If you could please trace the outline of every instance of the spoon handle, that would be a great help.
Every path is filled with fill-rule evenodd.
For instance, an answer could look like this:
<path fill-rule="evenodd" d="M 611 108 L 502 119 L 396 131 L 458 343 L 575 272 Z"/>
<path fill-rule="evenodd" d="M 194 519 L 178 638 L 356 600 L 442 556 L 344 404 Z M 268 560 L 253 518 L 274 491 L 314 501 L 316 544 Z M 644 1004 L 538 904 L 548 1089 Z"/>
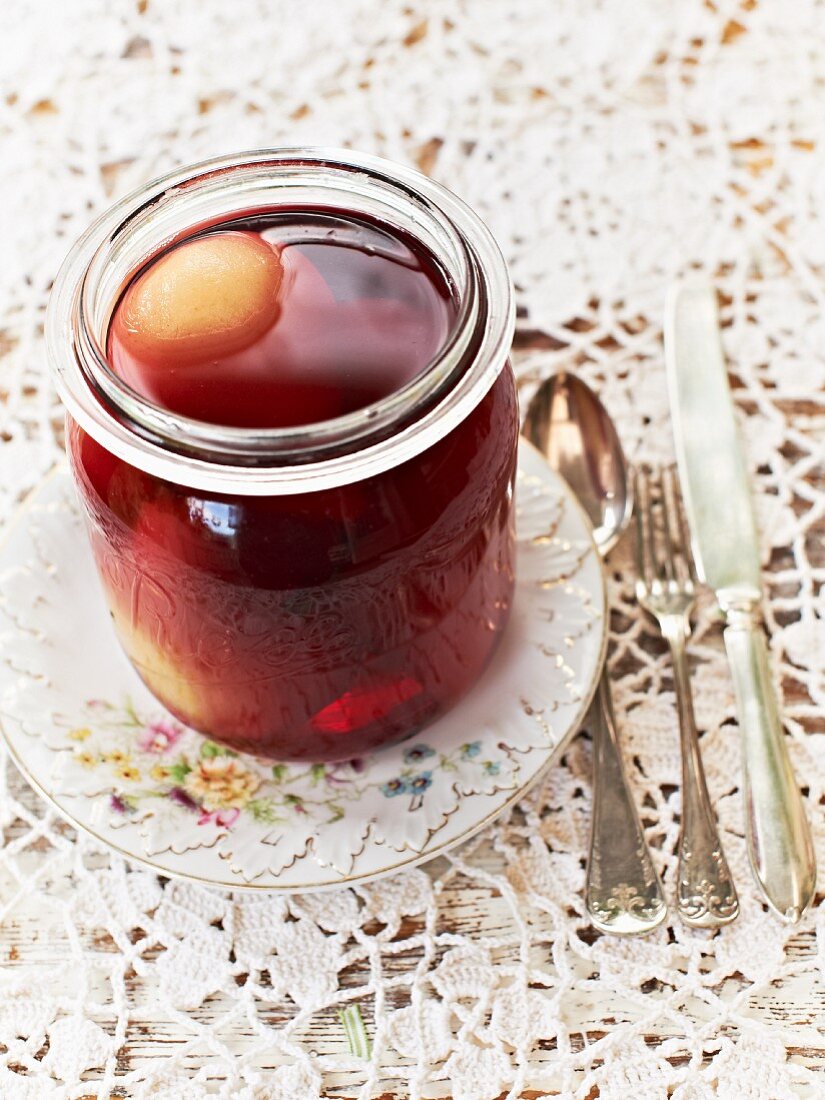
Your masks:
<path fill-rule="evenodd" d="M 614 934 L 637 934 L 649 932 L 662 922 L 666 914 L 664 894 L 645 839 L 623 767 L 607 673 L 603 670 L 593 707 L 594 765 L 591 847 L 587 872 L 586 905 L 593 925 L 601 931 Z"/>

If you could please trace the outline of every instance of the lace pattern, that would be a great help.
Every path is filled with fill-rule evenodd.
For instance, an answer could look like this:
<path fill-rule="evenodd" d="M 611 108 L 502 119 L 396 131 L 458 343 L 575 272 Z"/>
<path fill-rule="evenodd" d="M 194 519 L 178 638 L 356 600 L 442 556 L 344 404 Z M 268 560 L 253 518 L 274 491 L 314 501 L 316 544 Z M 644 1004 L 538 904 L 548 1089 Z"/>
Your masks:
<path fill-rule="evenodd" d="M 450 186 L 487 218 L 508 257 L 519 294 L 520 323 L 515 360 L 524 395 L 556 366 L 572 366 L 601 391 L 633 459 L 659 463 L 672 455 L 662 363 L 661 318 L 667 281 L 695 265 L 714 274 L 724 297 L 725 344 L 759 499 L 772 650 L 794 764 L 808 794 L 821 866 L 825 865 L 825 609 L 825 429 L 825 249 L 820 208 L 824 175 L 822 7 L 813 0 L 777 5 L 731 0 L 663 5 L 651 0 L 478 0 L 317 0 L 312 4 L 167 0 L 76 0 L 72 5 L 16 0 L 0 10 L 2 259 L 0 266 L 0 515 L 4 518 L 56 460 L 61 416 L 46 373 L 41 323 L 50 283 L 68 245 L 112 198 L 179 162 L 253 146 L 312 142 L 351 145 L 417 164 Z M 625 941 L 594 934 L 581 904 L 590 807 L 590 745 L 584 737 L 519 807 L 450 857 L 373 886 L 287 900 L 226 896 L 129 868 L 75 835 L 25 786 L 10 763 L 2 769 L 0 877 L 0 1095 L 14 1099 L 130 1097 L 160 1100 L 316 1100 L 320 1097 L 593 1098 L 813 1097 L 822 1093 L 825 908 L 821 905 L 794 929 L 764 913 L 747 869 L 731 684 L 712 607 L 704 600 L 692 645 L 695 701 L 709 783 L 742 904 L 741 919 L 713 937 L 671 922 L 647 940 Z M 615 699 L 632 779 L 669 896 L 674 896 L 680 796 L 675 706 L 666 649 L 634 604 L 631 548 L 621 544 L 610 562 Z M 374 1052 L 368 1062 L 349 1053 L 337 1010 L 359 1003 Z"/>

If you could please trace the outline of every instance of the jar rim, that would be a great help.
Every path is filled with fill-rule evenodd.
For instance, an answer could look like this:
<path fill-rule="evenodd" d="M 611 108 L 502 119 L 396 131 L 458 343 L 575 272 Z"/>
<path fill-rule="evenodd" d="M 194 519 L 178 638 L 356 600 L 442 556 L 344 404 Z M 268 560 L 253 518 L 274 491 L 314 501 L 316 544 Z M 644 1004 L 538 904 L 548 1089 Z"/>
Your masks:
<path fill-rule="evenodd" d="M 484 222 L 451 191 L 415 170 L 371 155 L 330 148 L 296 147 L 257 150 L 210 159 L 174 170 L 127 195 L 99 216 L 73 247 L 59 271 L 50 298 L 46 322 L 47 347 L 58 392 L 70 416 L 108 450 L 147 473 L 197 489 L 249 495 L 302 493 L 349 483 L 380 473 L 422 452 L 460 423 L 487 393 L 507 358 L 515 322 L 512 289 L 503 256 Z M 372 405 L 332 420 L 289 428 L 229 428 L 171 413 L 139 395 L 113 373 L 95 332 L 95 299 L 119 234 L 170 231 L 149 251 L 151 256 L 193 228 L 179 219 L 195 201 L 241 193 L 240 188 L 301 172 L 317 172 L 328 186 L 381 189 L 382 198 L 418 204 L 410 208 L 422 226 L 428 216 L 451 244 L 465 284 L 451 333 L 433 360 L 410 383 Z M 423 414 L 409 421 L 409 412 L 429 401 Z M 402 422 L 398 432 L 385 431 Z"/>

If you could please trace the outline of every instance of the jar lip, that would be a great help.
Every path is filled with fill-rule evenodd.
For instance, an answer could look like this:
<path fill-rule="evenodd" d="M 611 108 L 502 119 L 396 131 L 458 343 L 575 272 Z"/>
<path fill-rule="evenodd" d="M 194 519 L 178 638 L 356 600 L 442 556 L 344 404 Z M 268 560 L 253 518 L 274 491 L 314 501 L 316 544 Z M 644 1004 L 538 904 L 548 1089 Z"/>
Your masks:
<path fill-rule="evenodd" d="M 293 147 L 256 150 L 215 158 L 177 169 L 130 193 L 98 217 L 70 251 L 55 280 L 46 317 L 47 346 L 58 392 L 70 415 L 102 445 L 131 464 L 164 479 L 200 489 L 248 495 L 302 493 L 352 482 L 377 474 L 421 453 L 463 420 L 489 389 L 507 358 L 515 322 L 512 289 L 503 256 L 483 221 L 449 190 L 415 170 L 375 156 L 334 148 Z M 114 374 L 94 333 L 89 275 L 103 264 L 119 233 L 179 201 L 183 204 L 201 189 L 244 182 L 244 172 L 257 179 L 304 170 L 340 174 L 367 186 L 381 187 L 419 205 L 448 236 L 459 257 L 467 284 L 451 333 L 435 358 L 411 382 L 374 404 L 339 418 L 297 427 L 256 429 L 226 427 L 174 414 L 145 399 Z M 392 434 L 393 425 L 429 398 L 430 408 Z"/>

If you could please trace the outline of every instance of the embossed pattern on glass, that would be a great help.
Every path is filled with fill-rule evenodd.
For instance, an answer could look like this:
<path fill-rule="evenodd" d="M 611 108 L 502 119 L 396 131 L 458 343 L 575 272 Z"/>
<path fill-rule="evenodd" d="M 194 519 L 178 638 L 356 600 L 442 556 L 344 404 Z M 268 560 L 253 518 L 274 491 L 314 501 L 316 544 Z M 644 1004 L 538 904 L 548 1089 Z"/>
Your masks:
<path fill-rule="evenodd" d="M 282 497 L 240 497 L 203 493 L 155 478 L 121 461 L 75 425 L 69 431 L 70 456 L 88 513 L 93 547 L 120 641 L 149 688 L 179 719 L 239 749 L 283 759 L 345 759 L 411 733 L 436 717 L 467 690 L 485 666 L 507 618 L 513 583 L 511 502 L 517 428 L 513 375 L 507 367 L 481 404 L 459 427 L 423 454 L 379 476 L 334 489 Z"/>

